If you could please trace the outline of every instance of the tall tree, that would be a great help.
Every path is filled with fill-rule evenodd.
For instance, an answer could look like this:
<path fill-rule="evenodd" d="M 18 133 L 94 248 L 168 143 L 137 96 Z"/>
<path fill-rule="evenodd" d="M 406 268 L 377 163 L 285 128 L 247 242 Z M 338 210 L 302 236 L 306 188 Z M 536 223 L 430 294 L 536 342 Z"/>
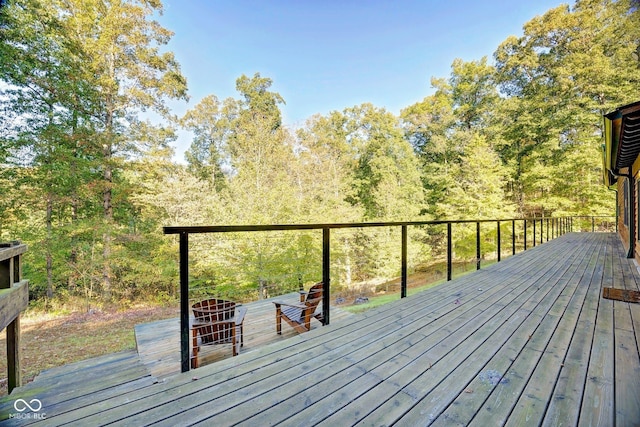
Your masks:
<path fill-rule="evenodd" d="M 202 99 L 193 109 L 189 110 L 181 120 L 182 127 L 194 133 L 194 137 L 190 147 L 185 154 L 185 158 L 194 174 L 200 178 L 210 180 L 214 183 L 214 187 L 219 190 L 223 188 L 225 184 L 224 166 L 230 162 L 226 145 L 228 134 L 231 130 L 229 121 L 223 110 L 227 106 L 223 106 L 215 95 L 209 95 Z"/>
<path fill-rule="evenodd" d="M 54 241 L 54 232 L 62 227 L 71 238 L 71 251 L 67 253 L 72 271 L 78 255 L 80 233 L 74 228 L 83 229 L 81 223 L 94 215 L 96 190 L 100 192 L 103 220 L 101 245 L 103 252 L 103 288 L 108 298 L 111 288 L 112 276 L 110 261 L 114 223 L 114 195 L 125 156 L 135 151 L 128 134 L 140 110 L 152 109 L 162 114 L 168 113 L 163 100 L 168 97 L 178 98 L 187 96 L 185 82 L 171 53 L 161 53 L 157 47 L 167 43 L 171 34 L 149 18 L 162 10 L 159 1 L 49 1 L 46 5 L 36 0 L 15 0 L 2 9 L 0 78 L 8 85 L 3 99 L 16 114 L 11 137 L 14 142 L 13 156 L 24 161 L 19 167 L 32 168 L 33 173 L 22 175 L 35 178 L 29 181 L 44 191 L 43 208 L 47 242 Z M 54 253 L 48 252 L 46 265 L 50 284 Z M 73 274 L 69 274 L 69 286 L 73 286 Z M 96 171 L 102 175 L 96 183 Z M 59 222 L 54 226 L 55 214 Z"/>
<path fill-rule="evenodd" d="M 195 137 L 187 154 L 190 167 L 201 177 L 211 180 L 219 191 L 226 185 L 231 196 L 228 208 L 237 215 L 235 221 L 248 222 L 270 222 L 294 219 L 289 208 L 293 204 L 282 199 L 290 195 L 291 166 L 295 163 L 292 135 L 282 125 L 279 105 L 285 102 L 278 93 L 271 91 L 272 80 L 257 73 L 252 78 L 243 75 L 236 80 L 236 89 L 240 95 L 239 99 L 228 98 L 221 104 L 214 95 L 206 97 L 183 117 L 182 122 L 185 127 L 195 132 Z M 258 200 L 263 206 L 259 209 L 252 209 Z"/>
<path fill-rule="evenodd" d="M 112 284 L 112 272 L 110 268 L 114 220 L 113 201 L 114 172 L 121 168 L 121 159 L 134 149 L 129 143 L 127 136 L 128 129 L 138 113 L 150 109 L 168 117 L 168 110 L 165 103 L 166 98 L 186 99 L 186 81 L 180 72 L 179 66 L 171 52 L 160 53 L 159 47 L 167 44 L 172 34 L 152 19 L 153 15 L 163 11 L 160 1 L 126 1 L 122 0 L 100 1 L 70 0 L 62 4 L 61 11 L 67 13 L 68 36 L 80 46 L 87 59 L 81 75 L 96 90 L 97 96 L 91 100 L 96 126 L 95 139 L 101 142 L 102 198 L 104 220 L 103 247 L 103 284 L 105 297 L 109 298 Z"/>
<path fill-rule="evenodd" d="M 428 212 L 439 218 L 483 218 L 494 216 L 509 216 L 511 212 L 502 183 L 507 172 L 495 151 L 504 144 L 497 131 L 499 124 L 498 106 L 501 101 L 494 84 L 494 69 L 487 64 L 487 58 L 477 61 L 465 62 L 457 59 L 453 63 L 449 80 L 432 79 L 432 85 L 436 90 L 434 94 L 402 111 L 403 124 L 406 137 L 414 146 L 423 163 L 424 171 L 424 182 L 428 200 Z"/>
<path fill-rule="evenodd" d="M 355 196 L 352 202 L 363 207 L 367 219 L 399 220 L 418 217 L 424 204 L 424 196 L 417 159 L 410 144 L 405 140 L 398 119 L 392 114 L 383 109 L 377 108 L 370 104 L 365 104 L 344 110 L 346 119 L 345 126 L 347 143 L 349 144 L 357 162 L 354 179 Z"/>
<path fill-rule="evenodd" d="M 298 206 L 297 213 L 310 222 L 330 222 L 361 221 L 364 212 L 361 206 L 354 206 L 347 200 L 353 200 L 356 194 L 353 182 L 355 176 L 357 161 L 351 148 L 348 143 L 346 125 L 347 117 L 341 112 L 333 111 L 326 116 L 314 115 L 306 121 L 305 126 L 297 131 L 297 146 L 298 168 L 293 172 Z"/>
<path fill-rule="evenodd" d="M 86 84 L 73 78 L 81 66 L 82 60 L 78 47 L 65 37 L 63 18 L 56 13 L 56 8 L 35 0 L 27 0 L 22 2 L 12 2 L 1 10 L 0 43 L 0 79 L 6 85 L 1 98 L 13 120 L 3 142 L 11 154 L 5 163 L 6 171 L 15 175 L 14 185 L 34 190 L 24 192 L 23 196 L 34 195 L 29 201 L 30 208 L 39 207 L 44 217 L 44 234 L 39 248 L 43 248 L 46 276 L 46 295 L 52 297 L 54 289 L 54 267 L 59 270 L 63 262 L 57 250 L 66 239 L 54 226 L 64 224 L 69 198 L 86 184 L 86 174 L 78 173 L 71 167 L 75 162 L 74 157 L 78 152 L 76 137 L 82 132 L 77 125 L 78 117 L 86 114 L 77 98 L 78 93 L 88 91 Z M 14 173 L 21 168 L 30 172 L 26 173 Z"/>
<path fill-rule="evenodd" d="M 640 80 L 633 54 L 638 45 L 637 16 L 629 1 L 584 0 L 577 1 L 574 8 L 562 5 L 526 23 L 523 37 L 510 37 L 501 44 L 495 54 L 499 81 L 503 92 L 511 98 L 506 106 L 511 118 L 505 125 L 505 138 L 512 142 L 502 150 L 502 157 L 513 165 L 513 183 L 520 195 L 519 204 L 524 213 L 555 211 L 565 213 L 610 212 L 613 198 L 607 197 L 606 190 L 600 184 L 600 146 L 602 138 L 602 115 L 618 106 L 635 100 L 640 86 Z"/>

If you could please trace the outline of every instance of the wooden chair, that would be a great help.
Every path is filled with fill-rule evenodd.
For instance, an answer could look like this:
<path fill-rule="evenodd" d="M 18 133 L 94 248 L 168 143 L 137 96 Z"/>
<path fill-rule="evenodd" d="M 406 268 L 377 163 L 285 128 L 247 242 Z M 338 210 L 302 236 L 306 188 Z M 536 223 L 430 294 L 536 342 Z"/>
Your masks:
<path fill-rule="evenodd" d="M 243 322 L 247 309 L 234 302 L 216 299 L 209 299 L 197 303 L 192 306 L 195 319 L 191 327 L 192 333 L 192 350 L 191 367 L 196 369 L 199 365 L 198 354 L 201 345 L 225 344 L 232 343 L 232 348 L 233 356 L 238 355 L 240 349 L 243 345 Z"/>
<path fill-rule="evenodd" d="M 274 301 L 276 308 L 276 332 L 281 335 L 281 322 L 283 319 L 298 332 L 301 333 L 311 330 L 310 322 L 312 317 L 314 317 L 323 323 L 322 312 L 315 312 L 323 296 L 323 283 L 321 282 L 312 286 L 308 292 L 300 292 L 300 303 L 296 304 Z"/>

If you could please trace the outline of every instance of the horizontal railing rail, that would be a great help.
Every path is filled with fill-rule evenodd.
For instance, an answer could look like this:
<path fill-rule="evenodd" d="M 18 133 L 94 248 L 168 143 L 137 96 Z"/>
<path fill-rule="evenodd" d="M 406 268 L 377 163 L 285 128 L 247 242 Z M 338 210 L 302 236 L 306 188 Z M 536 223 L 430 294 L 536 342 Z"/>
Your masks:
<path fill-rule="evenodd" d="M 400 297 L 407 297 L 407 282 L 408 270 L 407 266 L 408 228 L 416 226 L 446 226 L 446 247 L 447 281 L 452 280 L 453 264 L 453 250 L 452 229 L 455 224 L 476 224 L 476 268 L 481 269 L 481 224 L 496 223 L 497 262 L 501 261 L 503 250 L 501 232 L 503 224 L 511 223 L 511 252 L 514 256 L 517 252 L 516 237 L 516 224 L 521 223 L 523 230 L 523 239 L 522 246 L 524 250 L 555 238 L 573 230 L 574 221 L 587 219 L 590 223 L 592 231 L 596 231 L 596 220 L 603 222 L 606 217 L 612 219 L 612 224 L 617 224 L 614 216 L 588 216 L 568 217 L 545 217 L 467 220 L 406 221 L 386 222 L 338 223 L 307 224 L 238 225 L 192 226 L 164 226 L 164 233 L 168 235 L 179 235 L 180 289 L 181 368 L 184 373 L 190 369 L 189 350 L 189 254 L 189 234 L 288 231 L 322 230 L 322 281 L 324 285 L 323 300 L 323 324 L 328 325 L 330 321 L 331 230 L 382 227 L 399 227 L 401 231 L 400 244 L 401 248 Z"/>

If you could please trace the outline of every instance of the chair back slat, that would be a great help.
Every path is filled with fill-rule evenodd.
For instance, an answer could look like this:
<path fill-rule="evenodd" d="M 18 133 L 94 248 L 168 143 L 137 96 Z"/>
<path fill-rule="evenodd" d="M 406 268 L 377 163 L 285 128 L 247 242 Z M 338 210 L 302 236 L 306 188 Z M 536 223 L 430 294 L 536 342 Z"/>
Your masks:
<path fill-rule="evenodd" d="M 235 302 L 216 299 L 209 299 L 193 304 L 192 308 L 196 321 L 204 323 L 217 322 L 230 319 L 235 315 Z M 220 343 L 230 342 L 232 335 L 231 326 L 227 324 L 223 325 L 214 324 L 200 327 L 200 334 L 203 344 Z"/>
<path fill-rule="evenodd" d="M 307 309 L 301 311 L 301 320 L 304 320 L 304 316 L 308 313 L 313 314 L 321 301 L 323 296 L 323 283 L 321 282 L 312 286 L 307 294 L 304 304 L 307 306 Z"/>

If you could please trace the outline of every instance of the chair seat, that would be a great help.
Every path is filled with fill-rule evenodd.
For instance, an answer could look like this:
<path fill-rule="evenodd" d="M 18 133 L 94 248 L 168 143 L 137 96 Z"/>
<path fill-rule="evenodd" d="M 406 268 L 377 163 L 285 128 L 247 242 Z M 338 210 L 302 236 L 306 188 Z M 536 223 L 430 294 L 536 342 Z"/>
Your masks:
<path fill-rule="evenodd" d="M 281 335 L 281 322 L 283 319 L 298 332 L 301 333 L 311 330 L 310 319 L 314 317 L 322 322 L 323 320 L 322 312 L 315 312 L 322 298 L 323 292 L 323 285 L 321 281 L 310 288 L 309 292 L 301 292 L 301 303 L 290 303 L 274 301 L 276 308 L 276 332 Z"/>
<path fill-rule="evenodd" d="M 303 310 L 293 307 L 287 307 L 282 309 L 282 314 L 291 320 L 298 323 L 302 323 L 305 319 L 301 319 L 301 317 Z"/>

